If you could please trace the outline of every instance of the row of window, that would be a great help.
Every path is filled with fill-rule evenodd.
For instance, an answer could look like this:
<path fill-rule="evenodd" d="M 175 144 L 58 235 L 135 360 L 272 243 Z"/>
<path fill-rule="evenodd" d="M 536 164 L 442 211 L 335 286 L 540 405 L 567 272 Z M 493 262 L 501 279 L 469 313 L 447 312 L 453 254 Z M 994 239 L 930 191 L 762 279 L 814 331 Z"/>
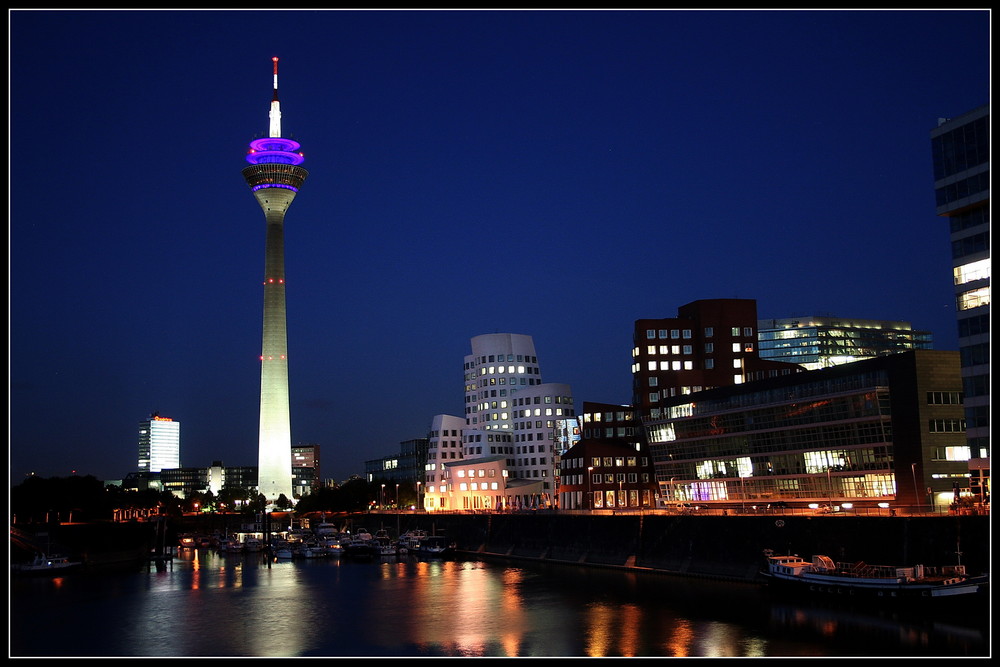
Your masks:
<path fill-rule="evenodd" d="M 503 355 L 502 353 L 497 355 L 480 356 L 473 362 L 467 362 L 464 367 L 467 369 L 486 363 L 513 362 L 518 362 L 537 363 L 537 357 L 532 355 L 512 354 Z"/>
<path fill-rule="evenodd" d="M 932 405 L 956 405 L 964 403 L 963 392 L 950 392 L 932 391 L 927 393 L 927 404 Z"/>
<path fill-rule="evenodd" d="M 688 339 L 692 338 L 692 329 L 646 329 L 646 337 L 648 340 L 659 339 Z M 751 337 L 754 335 L 752 327 L 742 327 L 742 336 Z M 704 332 L 704 337 L 709 338 L 714 336 L 714 327 L 705 327 Z M 731 336 L 738 337 L 741 333 L 741 327 L 731 327 L 730 331 Z"/>

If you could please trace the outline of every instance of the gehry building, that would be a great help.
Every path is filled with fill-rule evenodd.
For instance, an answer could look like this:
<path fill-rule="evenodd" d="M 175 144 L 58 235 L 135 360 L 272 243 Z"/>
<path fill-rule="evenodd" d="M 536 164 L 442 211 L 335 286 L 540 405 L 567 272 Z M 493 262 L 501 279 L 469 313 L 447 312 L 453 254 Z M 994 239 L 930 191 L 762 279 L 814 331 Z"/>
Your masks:
<path fill-rule="evenodd" d="M 428 510 L 486 510 L 553 507 L 557 504 L 559 457 L 579 436 L 570 385 L 543 382 L 532 338 L 524 334 L 494 333 L 471 338 L 471 353 L 464 358 L 465 419 L 447 415 L 435 416 L 431 425 L 425 480 L 424 508 Z"/>

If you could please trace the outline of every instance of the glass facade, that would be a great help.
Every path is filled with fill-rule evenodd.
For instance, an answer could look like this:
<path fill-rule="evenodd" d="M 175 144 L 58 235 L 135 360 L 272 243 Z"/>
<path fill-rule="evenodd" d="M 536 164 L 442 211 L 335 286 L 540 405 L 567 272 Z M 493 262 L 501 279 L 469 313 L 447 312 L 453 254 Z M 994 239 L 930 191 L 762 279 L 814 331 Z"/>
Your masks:
<path fill-rule="evenodd" d="M 939 458 L 934 452 L 949 450 L 964 441 L 960 384 L 956 351 L 915 350 L 821 370 L 701 393 L 666 407 L 661 418 L 646 419 L 644 423 L 663 503 L 701 503 L 731 508 L 779 503 L 871 506 L 890 501 L 915 507 L 928 505 L 934 495 L 951 492 L 953 482 L 965 489 L 969 465 L 955 457 Z M 954 423 L 956 431 L 945 432 L 934 427 L 939 422 Z M 917 385 L 928 387 L 922 394 L 913 391 Z"/>
<path fill-rule="evenodd" d="M 810 370 L 814 370 L 912 349 L 933 349 L 933 341 L 931 332 L 913 330 L 909 322 L 868 320 L 813 316 L 807 317 L 758 320 L 758 338 L 759 356 L 763 359 L 799 364 Z"/>
<path fill-rule="evenodd" d="M 989 459 L 990 370 L 989 339 L 990 300 L 989 195 L 989 106 L 985 105 L 954 119 L 941 119 L 937 128 L 931 131 L 931 141 L 937 214 L 949 219 L 953 277 L 965 404 L 965 416 L 969 449 L 974 458 Z"/>

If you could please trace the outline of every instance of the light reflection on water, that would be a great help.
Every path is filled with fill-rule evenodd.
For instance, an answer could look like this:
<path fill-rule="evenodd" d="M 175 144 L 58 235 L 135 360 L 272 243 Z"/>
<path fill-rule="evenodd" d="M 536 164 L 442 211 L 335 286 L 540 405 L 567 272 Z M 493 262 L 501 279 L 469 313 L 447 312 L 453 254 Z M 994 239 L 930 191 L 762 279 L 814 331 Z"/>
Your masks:
<path fill-rule="evenodd" d="M 13 581 L 11 604 L 11 656 L 212 656 L 231 657 L 334 656 L 586 656 L 747 657 L 872 655 L 870 647 L 879 646 L 876 656 L 988 655 L 987 628 L 915 622 L 773 601 L 749 585 L 562 566 L 518 566 L 468 561 L 354 562 L 337 558 L 266 563 L 259 555 L 225 556 L 203 550 L 186 552 L 168 570 Z M 52 641 L 52 628 L 59 628 L 59 641 Z"/>

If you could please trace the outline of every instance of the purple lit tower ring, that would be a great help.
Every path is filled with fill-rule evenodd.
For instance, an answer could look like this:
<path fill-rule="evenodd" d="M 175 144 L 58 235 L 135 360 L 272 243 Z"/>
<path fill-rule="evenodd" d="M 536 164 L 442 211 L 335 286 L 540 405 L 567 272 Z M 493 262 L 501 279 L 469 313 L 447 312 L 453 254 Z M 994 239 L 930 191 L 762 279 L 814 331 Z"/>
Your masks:
<path fill-rule="evenodd" d="M 281 494 L 291 501 L 293 497 L 289 405 L 284 250 L 284 215 L 309 173 L 299 165 L 305 160 L 298 151 L 300 143 L 280 137 L 280 109 L 277 84 L 278 57 L 274 57 L 274 89 L 270 112 L 269 137 L 252 141 L 246 159 L 251 164 L 241 171 L 265 215 L 266 231 L 263 322 L 261 365 L 260 421 L 258 453 L 258 489 L 272 505 Z"/>

